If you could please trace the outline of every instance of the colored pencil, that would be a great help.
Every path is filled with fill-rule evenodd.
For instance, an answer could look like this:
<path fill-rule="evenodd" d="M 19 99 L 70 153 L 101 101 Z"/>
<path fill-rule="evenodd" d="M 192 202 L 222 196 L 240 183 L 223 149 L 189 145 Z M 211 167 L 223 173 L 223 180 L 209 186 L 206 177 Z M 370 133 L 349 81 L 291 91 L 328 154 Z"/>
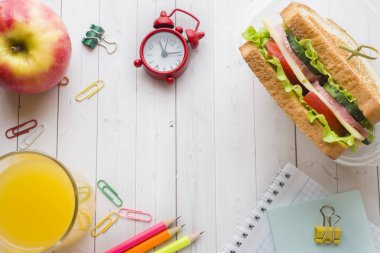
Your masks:
<path fill-rule="evenodd" d="M 173 227 L 175 228 L 170 228 L 160 233 L 144 242 L 125 252 L 123 253 L 144 253 L 162 244 L 174 236 L 184 225 L 183 226 Z"/>
<path fill-rule="evenodd" d="M 197 233 L 189 236 L 185 236 L 174 242 L 154 252 L 157 253 L 174 253 L 187 247 L 193 243 L 193 242 L 199 238 L 199 236 L 203 234 L 205 232 L 200 233 Z"/>
<path fill-rule="evenodd" d="M 146 230 L 138 234 L 123 242 L 116 246 L 111 249 L 108 250 L 104 253 L 123 253 L 128 250 L 147 240 L 152 237 L 168 229 L 170 225 L 174 223 L 179 217 L 177 218 L 169 219 L 161 222 Z"/>

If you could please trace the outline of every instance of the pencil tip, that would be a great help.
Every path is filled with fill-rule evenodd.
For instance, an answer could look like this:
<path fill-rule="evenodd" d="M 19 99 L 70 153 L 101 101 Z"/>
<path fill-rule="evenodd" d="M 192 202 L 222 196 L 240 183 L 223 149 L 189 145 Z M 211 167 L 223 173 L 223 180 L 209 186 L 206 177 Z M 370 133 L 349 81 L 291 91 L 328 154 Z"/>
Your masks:
<path fill-rule="evenodd" d="M 186 224 L 184 224 L 180 226 L 182 228 L 186 226 Z"/>
<path fill-rule="evenodd" d="M 180 216 L 175 219 L 177 220 L 181 218 L 182 217 Z"/>
<path fill-rule="evenodd" d="M 203 231 L 199 234 L 201 235 L 205 233 L 207 231 Z"/>

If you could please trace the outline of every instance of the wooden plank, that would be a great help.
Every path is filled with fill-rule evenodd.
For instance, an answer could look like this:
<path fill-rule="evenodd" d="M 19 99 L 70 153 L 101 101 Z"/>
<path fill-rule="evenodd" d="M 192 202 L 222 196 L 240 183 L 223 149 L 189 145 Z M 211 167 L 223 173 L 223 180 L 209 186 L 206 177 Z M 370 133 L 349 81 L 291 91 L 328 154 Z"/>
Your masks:
<path fill-rule="evenodd" d="M 227 0 L 215 2 L 214 9 L 214 24 L 222 24 L 214 26 L 214 56 L 215 100 L 215 156 L 216 178 L 216 224 L 217 248 L 219 249 L 231 234 L 235 225 L 255 204 L 256 181 L 255 176 L 255 139 L 254 132 L 255 128 L 254 119 L 253 74 L 246 65 L 238 50 L 242 42 L 241 35 L 241 17 L 251 1 L 242 1 L 234 6 Z M 202 43 L 198 51 L 203 51 Z M 225 22 L 227 16 L 229 21 Z"/>
<path fill-rule="evenodd" d="M 295 129 L 294 123 L 290 120 L 269 94 L 257 78 L 254 75 L 254 100 L 255 132 L 255 149 L 256 163 L 255 167 L 256 173 L 257 195 L 256 199 L 258 199 L 262 193 L 266 191 L 266 187 L 270 184 L 278 169 L 282 168 L 286 163 L 290 162 L 296 165 L 296 152 Z M 258 7 L 263 3 L 258 0 L 252 3 Z"/>
<path fill-rule="evenodd" d="M 0 88 L 0 123 L 1 121 L 0 128 L 0 155 L 17 150 L 17 138 L 10 139 L 10 140 L 5 137 L 6 130 L 10 128 L 18 125 L 18 113 L 19 95 L 15 93 L 8 91 L 3 88 Z"/>
<path fill-rule="evenodd" d="M 80 173 L 86 178 L 95 189 L 96 176 L 97 140 L 97 113 L 98 103 L 97 96 L 101 96 L 102 93 L 80 103 L 75 101 L 76 94 L 92 82 L 98 79 L 98 48 L 92 51 L 84 47 L 80 42 L 88 29 L 91 23 L 99 24 L 99 1 L 89 0 L 75 1 L 77 0 L 62 0 L 62 16 L 71 36 L 72 44 L 72 56 L 69 70 L 67 75 L 70 79 L 70 85 L 59 88 L 58 134 L 58 149 L 57 153 L 58 159 L 65 163 L 67 167 Z M 88 235 L 82 239 L 79 243 L 58 252 L 95 252 L 95 239 Z"/>
<path fill-rule="evenodd" d="M 378 174 L 377 167 L 350 167 L 338 166 L 338 192 L 344 192 L 354 190 L 360 190 L 366 210 L 367 214 L 369 220 L 378 225 L 380 224 L 379 215 L 379 207 L 378 184 Z"/>
<path fill-rule="evenodd" d="M 38 120 L 38 124 L 43 124 L 45 128 L 44 132 L 28 149 L 41 151 L 54 157 L 56 156 L 57 142 L 57 128 L 58 106 L 58 85 L 50 90 L 39 94 L 20 94 L 19 121 L 21 123 L 34 119 Z M 61 14 L 61 0 L 45 0 L 42 2 L 52 8 L 59 17 Z M 19 145 L 26 138 L 22 135 L 19 139 Z"/>
<path fill-rule="evenodd" d="M 124 206 L 132 209 L 139 208 L 136 204 L 136 191 L 135 187 L 136 173 L 136 149 L 136 70 L 133 66 L 133 62 L 136 57 L 137 10 L 138 0 L 132 1 L 116 0 L 112 1 L 102 0 L 100 4 L 100 23 L 106 31 L 108 41 L 116 41 L 119 45 L 118 50 L 110 56 L 105 49 L 100 48 L 99 71 L 99 77 L 107 83 L 98 101 L 98 125 L 97 162 L 97 180 L 103 179 L 112 185 L 124 202 Z M 96 252 L 103 252 L 125 240 L 136 233 L 135 223 L 121 218 L 108 232 L 96 239 Z M 97 191 L 97 220 L 103 217 L 116 208 L 111 203 L 102 193 Z M 127 9 L 129 15 L 125 15 Z"/>
<path fill-rule="evenodd" d="M 336 163 L 323 154 L 314 144 L 297 129 L 296 133 L 297 147 L 297 164 L 300 169 L 311 177 L 331 192 L 336 194 L 337 188 Z M 329 10 L 328 1 L 315 1 L 310 0 L 306 1 L 306 5 L 307 4 L 315 9 L 323 16 L 328 16 Z"/>
<path fill-rule="evenodd" d="M 371 2 L 375 11 L 377 12 L 377 16 L 375 15 L 370 15 L 368 20 L 369 26 L 369 34 L 370 32 L 369 43 L 371 45 L 380 45 L 380 37 L 376 36 L 378 29 L 378 20 L 380 16 L 380 2 L 375 0 L 371 0 Z M 378 217 L 379 209 L 379 198 L 378 198 L 373 201 L 374 205 L 378 204 L 377 205 L 376 207 L 373 207 L 373 214 L 368 214 L 371 216 L 373 215 L 374 218 L 372 218 L 375 223 L 375 224 L 380 225 L 380 223 L 377 217 Z M 377 61 L 373 61 L 371 62 L 377 72 L 378 74 L 380 70 L 380 63 L 378 59 Z M 380 185 L 379 170 L 379 166 L 377 166 L 377 177 L 376 175 L 377 180 L 378 194 L 379 194 Z M 379 128 L 379 124 L 377 124 L 376 136 L 379 138 L 380 131 Z M 369 204 L 366 205 L 370 205 L 369 201 L 371 200 L 369 199 L 365 201 Z M 373 179 L 371 178 L 371 183 Z"/>
<path fill-rule="evenodd" d="M 256 177 L 257 191 L 258 195 L 256 199 L 258 200 L 260 194 L 264 193 L 266 191 L 266 187 L 270 184 L 278 169 L 282 168 L 287 162 L 296 163 L 295 132 L 294 124 L 274 101 L 256 77 L 255 76 L 254 83 L 255 125 L 255 145 L 256 163 L 255 167 L 256 171 Z"/>
<path fill-rule="evenodd" d="M 337 175 L 338 173 L 338 192 L 360 189 L 369 219 L 373 222 L 379 224 L 380 220 L 379 211 L 378 171 L 377 167 L 354 167 L 338 166 Z M 332 10 L 340 7 L 339 17 L 336 15 L 337 22 L 351 34 L 359 43 L 371 45 L 376 45 L 375 43 L 376 38 L 371 38 L 370 33 L 375 34 L 377 30 L 370 30 L 375 28 L 379 25 L 373 25 L 366 9 L 360 8 L 355 8 L 356 12 L 351 12 L 352 8 L 347 5 L 342 6 L 333 1 L 329 4 Z M 352 3 L 347 3 L 351 5 L 351 6 L 355 4 L 359 6 L 354 0 Z M 356 20 L 353 24 L 352 20 Z M 366 29 L 362 29 L 365 27 L 369 27 Z"/>
<path fill-rule="evenodd" d="M 136 105 L 136 184 L 136 189 L 135 204 L 136 208 L 152 213 L 154 217 L 153 223 L 176 216 L 176 200 L 175 129 L 175 86 L 166 84 L 165 82 L 156 80 L 151 77 L 141 68 L 137 70 Z M 146 35 L 153 30 L 153 23 L 155 19 L 159 17 L 161 10 L 165 10 L 169 13 L 175 6 L 175 1 L 138 1 L 137 17 L 138 17 L 137 43 L 136 47 L 130 49 L 134 53 L 136 58 L 140 56 L 137 54 L 141 42 Z M 136 223 L 136 232 L 141 231 L 152 225 L 150 224 Z M 130 61 L 127 67 L 134 71 L 133 61 Z"/>
<path fill-rule="evenodd" d="M 177 204 L 178 214 L 182 216 L 181 222 L 188 224 L 180 235 L 189 234 L 194 232 L 207 231 L 196 243 L 182 252 L 216 252 L 216 188 L 215 177 L 216 173 L 215 158 L 215 102 L 214 93 L 218 86 L 214 79 L 215 72 L 213 67 L 214 59 L 214 44 L 214 29 L 217 25 L 214 21 L 214 1 L 191 0 L 193 1 L 177 0 L 177 7 L 184 9 L 198 17 L 202 21 L 199 30 L 205 32 L 206 36 L 200 42 L 199 48 L 191 51 L 190 62 L 187 70 L 177 81 L 177 190 Z M 194 28 L 195 22 L 190 18 L 182 14 L 177 14 L 177 24 L 186 28 Z"/>

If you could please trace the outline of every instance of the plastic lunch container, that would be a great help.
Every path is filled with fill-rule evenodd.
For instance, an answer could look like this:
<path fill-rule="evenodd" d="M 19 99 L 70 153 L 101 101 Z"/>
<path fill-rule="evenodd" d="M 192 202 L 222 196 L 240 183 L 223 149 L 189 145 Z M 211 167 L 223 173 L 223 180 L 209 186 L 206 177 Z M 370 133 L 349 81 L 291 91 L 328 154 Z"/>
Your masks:
<path fill-rule="evenodd" d="M 360 40 L 360 44 L 372 45 L 376 47 L 380 47 L 380 38 L 378 35 L 378 25 L 380 22 L 380 15 L 368 0 L 358 0 L 334 1 L 337 7 L 340 6 L 338 11 L 334 12 L 327 10 L 331 9 L 331 1 L 323 0 L 316 1 L 308 0 L 297 0 L 297 1 L 311 6 L 323 16 L 331 18 L 348 31 L 355 39 Z M 279 14 L 281 10 L 285 8 L 292 1 L 284 0 L 279 1 L 273 0 L 264 1 L 258 0 L 253 0 L 246 13 L 241 31 L 244 31 L 249 25 L 253 25 L 256 29 L 262 27 L 261 20 L 265 17 L 273 22 L 282 22 L 281 18 Z M 359 146 L 356 152 L 352 152 L 348 150 L 339 157 L 335 162 L 341 165 L 348 166 L 380 166 L 380 124 L 376 124 L 376 140 L 370 145 Z M 380 59 L 369 62 L 380 75 Z M 377 83 L 380 85 L 380 77 Z"/>

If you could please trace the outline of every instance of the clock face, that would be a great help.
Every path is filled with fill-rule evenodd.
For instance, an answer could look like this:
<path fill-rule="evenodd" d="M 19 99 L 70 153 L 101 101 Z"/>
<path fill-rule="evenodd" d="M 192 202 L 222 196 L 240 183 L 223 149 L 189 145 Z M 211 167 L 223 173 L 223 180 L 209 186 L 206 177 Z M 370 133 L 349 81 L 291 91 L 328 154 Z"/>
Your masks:
<path fill-rule="evenodd" d="M 178 68 L 184 60 L 185 54 L 185 49 L 181 39 L 172 33 L 168 32 L 159 32 L 152 35 L 146 42 L 143 49 L 143 52 L 146 63 L 153 69 L 158 72 L 170 72 Z"/>

